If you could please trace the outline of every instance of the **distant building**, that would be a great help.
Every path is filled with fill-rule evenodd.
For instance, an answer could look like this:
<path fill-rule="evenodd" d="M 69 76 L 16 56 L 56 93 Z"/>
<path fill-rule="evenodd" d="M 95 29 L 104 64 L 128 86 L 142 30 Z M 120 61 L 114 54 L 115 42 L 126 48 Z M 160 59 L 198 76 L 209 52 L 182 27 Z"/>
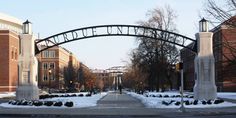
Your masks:
<path fill-rule="evenodd" d="M 16 89 L 17 84 L 18 80 L 18 65 L 17 67 L 18 62 L 19 48 L 19 35 L 22 31 L 22 21 L 19 20 L 19 19 L 0 13 L 0 92 L 6 92 L 15 91 Z"/>
<path fill-rule="evenodd" d="M 104 88 L 108 88 L 112 86 L 110 86 L 111 84 L 110 85 L 111 82 L 109 78 L 110 77 L 108 71 L 107 70 L 99 69 L 93 69 L 92 72 L 95 76 L 96 78 L 96 82 L 97 84 L 101 84 L 101 82 L 104 86 Z"/>
<path fill-rule="evenodd" d="M 118 80 L 121 83 L 122 83 L 122 79 L 123 75 L 126 71 L 126 67 L 124 66 L 113 66 L 115 67 L 111 67 L 107 69 L 93 69 L 92 72 L 96 77 L 97 81 L 98 81 L 102 80 L 104 84 L 104 88 L 107 89 L 107 88 L 111 89 L 117 87 L 118 85 Z M 122 78 L 120 78 L 118 79 L 118 76 Z"/>
<path fill-rule="evenodd" d="M 236 16 L 235 16 L 216 27 L 211 30 L 211 32 L 215 33 L 213 35 L 213 51 L 215 59 L 215 78 L 218 92 L 219 91 L 236 91 L 236 40 L 236 28 L 227 25 L 226 22 L 231 21 L 236 22 Z M 188 90 L 192 90 L 194 85 L 194 62 L 195 54 L 190 51 L 186 49 L 182 49 L 181 52 L 181 59 L 183 60 L 185 89 Z M 231 60 L 233 61 L 228 61 Z"/>
<path fill-rule="evenodd" d="M 79 68 L 79 62 L 75 56 L 70 52 L 64 48 L 63 48 L 59 46 L 56 46 L 39 53 L 37 56 L 39 63 L 39 74 L 38 72 L 39 78 L 39 82 L 38 84 L 39 88 L 48 88 L 59 89 L 61 90 L 66 88 L 65 83 L 65 73 L 69 66 L 73 66 L 77 68 Z"/>

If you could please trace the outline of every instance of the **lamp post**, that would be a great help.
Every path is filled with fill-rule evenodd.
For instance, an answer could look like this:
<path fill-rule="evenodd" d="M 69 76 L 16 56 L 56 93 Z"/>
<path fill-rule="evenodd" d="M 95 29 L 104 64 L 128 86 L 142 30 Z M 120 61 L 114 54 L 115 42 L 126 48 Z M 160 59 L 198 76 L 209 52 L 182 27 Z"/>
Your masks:
<path fill-rule="evenodd" d="M 208 32 L 208 21 L 206 19 L 202 18 L 199 22 L 199 32 Z"/>
<path fill-rule="evenodd" d="M 32 23 L 27 20 L 23 23 L 23 34 L 32 34 Z"/>
<path fill-rule="evenodd" d="M 50 67 L 48 71 L 49 75 L 49 94 L 51 94 L 51 79 L 52 69 Z"/>
<path fill-rule="evenodd" d="M 181 74 L 181 105 L 180 110 L 183 112 L 185 112 L 185 110 L 183 98 L 183 86 L 184 88 L 183 79 L 183 62 L 181 62 L 179 63 L 179 67 Z"/>

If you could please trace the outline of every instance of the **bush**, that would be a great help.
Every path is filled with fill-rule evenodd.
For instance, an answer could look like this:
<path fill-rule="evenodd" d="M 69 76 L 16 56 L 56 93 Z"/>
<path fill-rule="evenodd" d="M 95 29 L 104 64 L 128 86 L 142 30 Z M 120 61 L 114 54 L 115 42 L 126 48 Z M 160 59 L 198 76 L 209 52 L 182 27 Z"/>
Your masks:
<path fill-rule="evenodd" d="M 193 105 L 197 105 L 198 104 L 198 100 L 194 100 Z"/>
<path fill-rule="evenodd" d="M 12 104 L 13 105 L 17 105 L 17 101 L 13 101 Z"/>
<path fill-rule="evenodd" d="M 45 101 L 44 104 L 46 106 L 52 106 L 54 102 L 52 101 Z"/>
<path fill-rule="evenodd" d="M 73 102 L 67 102 L 63 105 L 69 107 L 73 107 Z"/>
<path fill-rule="evenodd" d="M 168 98 L 170 96 L 168 95 L 164 95 L 164 98 Z"/>
<path fill-rule="evenodd" d="M 76 94 L 72 94 L 71 97 L 76 97 L 77 95 Z"/>
<path fill-rule="evenodd" d="M 176 95 L 176 97 L 181 97 L 181 95 Z"/>
<path fill-rule="evenodd" d="M 190 103 L 187 99 L 187 101 L 185 101 L 185 105 L 190 105 Z"/>
<path fill-rule="evenodd" d="M 162 98 L 162 95 L 157 96 L 161 98 Z"/>
<path fill-rule="evenodd" d="M 86 97 L 91 97 L 93 95 L 89 94 L 86 94 Z"/>
<path fill-rule="evenodd" d="M 178 101 L 174 103 L 176 104 L 174 105 L 178 106 L 182 103 Z"/>
<path fill-rule="evenodd" d="M 202 104 L 205 105 L 206 105 L 206 101 L 202 101 Z"/>
<path fill-rule="evenodd" d="M 33 105 L 33 101 L 28 101 L 28 105 L 31 106 Z"/>
<path fill-rule="evenodd" d="M 63 105 L 62 102 L 55 102 L 54 106 L 58 106 L 59 107 Z"/>
<path fill-rule="evenodd" d="M 34 101 L 33 104 L 35 106 L 42 106 L 43 104 L 43 102 L 39 101 Z"/>
<path fill-rule="evenodd" d="M 209 101 L 208 99 L 207 104 L 211 105 L 212 103 L 210 99 Z"/>
<path fill-rule="evenodd" d="M 169 103 L 165 101 L 162 101 L 162 105 L 163 104 L 167 106 L 169 105 Z"/>
<path fill-rule="evenodd" d="M 195 97 L 191 95 L 190 97 L 189 95 L 189 98 L 193 98 Z"/>
<path fill-rule="evenodd" d="M 41 95 L 40 94 L 39 99 L 44 99 L 49 98 L 49 95 L 47 94 L 43 95 Z"/>
<path fill-rule="evenodd" d="M 12 104 L 16 102 L 15 100 L 10 100 L 9 99 L 8 104 Z"/>
<path fill-rule="evenodd" d="M 77 95 L 80 97 L 81 97 L 85 96 L 82 94 Z"/>
<path fill-rule="evenodd" d="M 216 99 L 214 102 L 214 104 L 219 104 L 224 102 L 224 100 L 220 99 Z"/>
<path fill-rule="evenodd" d="M 24 100 L 22 102 L 21 100 L 21 105 L 25 105 L 24 106 L 28 105 L 28 101 Z"/>

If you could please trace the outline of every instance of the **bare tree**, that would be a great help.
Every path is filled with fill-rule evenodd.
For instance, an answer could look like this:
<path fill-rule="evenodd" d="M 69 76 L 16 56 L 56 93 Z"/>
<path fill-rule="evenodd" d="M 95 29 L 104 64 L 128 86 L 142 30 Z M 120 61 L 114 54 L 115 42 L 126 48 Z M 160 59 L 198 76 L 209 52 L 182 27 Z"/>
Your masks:
<path fill-rule="evenodd" d="M 207 14 L 208 18 L 213 25 L 225 22 L 226 24 L 231 26 L 236 27 L 235 20 L 234 22 L 229 20 L 231 18 L 236 15 L 236 0 L 226 0 L 221 5 L 213 0 L 207 0 L 207 1 L 206 5 L 205 10 Z M 222 1 L 220 2 L 222 3 Z"/>
<path fill-rule="evenodd" d="M 156 39 L 142 38 L 137 38 L 137 40 L 139 44 L 138 48 L 134 50 L 131 56 L 131 60 L 133 65 L 135 65 L 132 67 L 137 67 L 140 69 L 139 71 L 146 74 L 148 82 L 149 90 L 155 90 L 153 89 L 159 90 L 159 88 L 165 89 L 164 84 L 165 86 L 166 82 L 170 82 L 172 81 L 167 81 L 167 76 L 170 65 L 174 64 L 178 59 L 179 53 L 175 45 L 174 45 L 162 40 L 178 40 L 174 37 L 164 32 L 162 32 L 158 34 Z M 173 32 L 177 32 L 176 27 L 174 21 L 177 16 L 175 14 L 174 10 L 173 10 L 168 6 L 164 7 L 166 8 L 157 8 L 153 10 L 149 11 L 147 15 L 150 18 L 146 21 L 139 21 L 138 23 L 143 26 L 150 27 Z"/>
<path fill-rule="evenodd" d="M 223 57 L 221 61 L 222 65 L 222 72 L 224 77 L 230 77 L 228 78 L 236 77 L 235 73 L 236 67 L 236 42 L 232 36 L 236 34 L 236 29 L 235 31 L 236 25 L 236 0 L 226 0 L 222 2 L 222 0 L 219 4 L 219 0 L 217 3 L 215 0 L 207 0 L 206 6 L 205 7 L 205 11 L 211 24 L 214 26 L 221 24 L 220 25 L 225 28 L 224 29 L 221 34 L 223 38 L 222 41 L 215 42 L 215 44 L 213 44 L 217 47 L 221 47 L 222 48 L 220 52 L 217 53 L 222 53 Z M 215 37 L 221 37 L 216 35 Z M 222 52 L 223 50 L 223 54 Z"/>

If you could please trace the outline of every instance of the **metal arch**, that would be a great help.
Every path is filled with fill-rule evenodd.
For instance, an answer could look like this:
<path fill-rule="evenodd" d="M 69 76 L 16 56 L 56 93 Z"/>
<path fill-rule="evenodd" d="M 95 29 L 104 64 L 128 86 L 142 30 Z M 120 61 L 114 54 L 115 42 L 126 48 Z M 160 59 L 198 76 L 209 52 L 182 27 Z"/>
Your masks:
<path fill-rule="evenodd" d="M 35 54 L 37 54 L 52 47 L 73 41 L 78 40 L 95 37 L 110 36 L 128 36 L 141 37 L 155 39 L 164 41 L 177 45 L 181 47 L 186 48 L 196 53 L 197 52 L 196 47 L 196 40 L 190 38 L 176 33 L 159 29 L 149 27 L 133 25 L 100 25 L 98 26 L 84 27 L 59 33 L 35 42 Z M 159 35 L 163 36 L 168 36 L 173 38 L 174 39 L 170 40 L 160 37 Z M 193 42 L 193 45 L 189 46 L 185 41 L 189 41 Z"/>

